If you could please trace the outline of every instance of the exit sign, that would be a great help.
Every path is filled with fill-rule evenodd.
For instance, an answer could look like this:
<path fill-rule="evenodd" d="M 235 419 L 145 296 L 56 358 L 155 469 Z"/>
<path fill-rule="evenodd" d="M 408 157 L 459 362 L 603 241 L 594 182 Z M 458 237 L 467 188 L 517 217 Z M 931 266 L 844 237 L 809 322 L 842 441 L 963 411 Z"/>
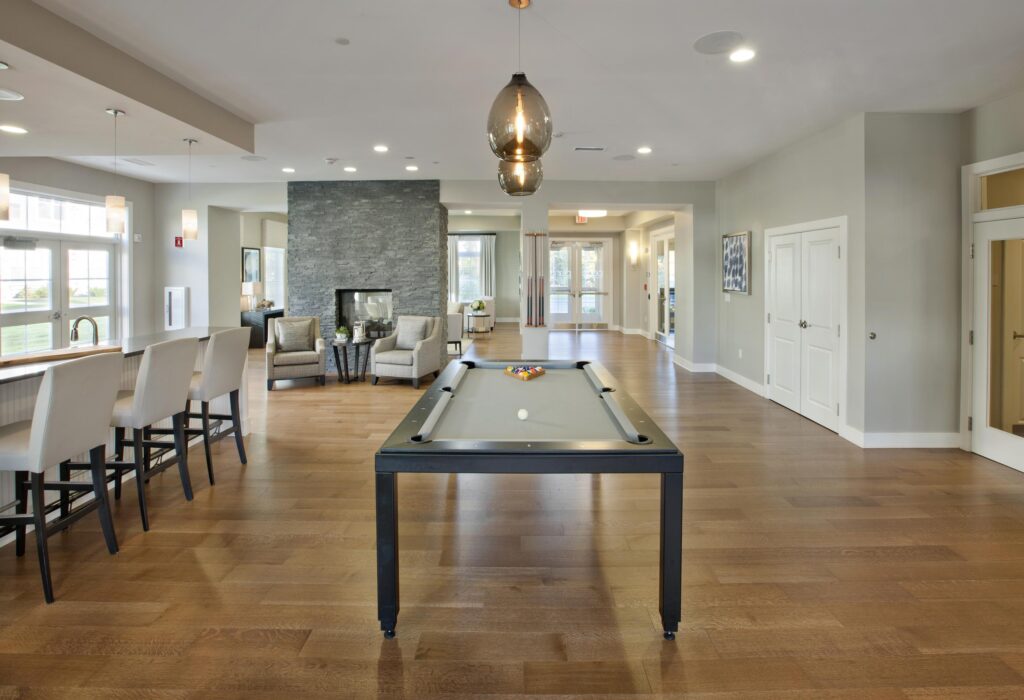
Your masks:
<path fill-rule="evenodd" d="M 183 246 L 183 237 L 181 236 L 175 236 L 174 239 L 174 246 L 177 248 L 182 248 Z"/>

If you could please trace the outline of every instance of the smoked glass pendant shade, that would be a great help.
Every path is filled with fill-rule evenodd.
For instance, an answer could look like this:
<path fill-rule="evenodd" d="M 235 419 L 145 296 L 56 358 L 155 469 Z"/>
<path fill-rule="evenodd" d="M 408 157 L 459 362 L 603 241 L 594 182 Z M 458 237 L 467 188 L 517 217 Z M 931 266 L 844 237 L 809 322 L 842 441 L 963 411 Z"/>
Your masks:
<path fill-rule="evenodd" d="M 114 195 L 108 195 L 105 199 L 105 206 L 107 226 L 107 234 L 122 235 L 125 233 L 126 214 L 126 201 L 124 196 Z"/>
<path fill-rule="evenodd" d="M 533 194 L 538 190 L 543 179 L 543 171 L 541 161 L 537 160 L 529 162 L 513 162 L 501 160 L 499 164 L 498 178 L 500 186 L 505 193 L 511 196 L 525 196 Z"/>
<path fill-rule="evenodd" d="M 197 210 L 191 209 L 182 209 L 182 236 L 184 240 L 198 240 L 198 217 Z"/>
<path fill-rule="evenodd" d="M 492 105 L 488 118 L 487 130 L 490 147 L 495 155 L 505 161 L 528 162 L 537 160 L 546 152 L 552 140 L 553 128 L 550 111 L 544 98 L 527 79 L 524 73 L 515 73 L 508 84 L 499 92 Z"/>
<path fill-rule="evenodd" d="M 0 221 L 8 221 L 10 216 L 9 212 L 10 202 L 10 184 L 9 175 L 0 172 Z"/>

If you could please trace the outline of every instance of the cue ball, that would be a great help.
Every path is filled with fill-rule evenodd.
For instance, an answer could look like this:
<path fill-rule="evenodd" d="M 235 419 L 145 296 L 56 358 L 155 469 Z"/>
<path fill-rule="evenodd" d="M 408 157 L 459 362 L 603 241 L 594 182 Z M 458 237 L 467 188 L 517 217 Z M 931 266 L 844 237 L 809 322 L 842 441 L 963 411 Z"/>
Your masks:
<path fill-rule="evenodd" d="M 528 417 L 528 411 L 525 409 L 519 409 L 517 413 L 517 416 L 519 420 L 526 420 Z"/>

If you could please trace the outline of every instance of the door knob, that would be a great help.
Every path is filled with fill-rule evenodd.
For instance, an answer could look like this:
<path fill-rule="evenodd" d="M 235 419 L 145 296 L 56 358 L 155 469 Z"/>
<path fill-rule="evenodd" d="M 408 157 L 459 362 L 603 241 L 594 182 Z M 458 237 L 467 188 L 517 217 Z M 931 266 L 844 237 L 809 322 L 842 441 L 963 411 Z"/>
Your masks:
<path fill-rule="evenodd" d="M 805 329 L 808 328 L 808 324 L 809 325 L 806 321 L 802 320 L 798 323 L 800 327 Z"/>

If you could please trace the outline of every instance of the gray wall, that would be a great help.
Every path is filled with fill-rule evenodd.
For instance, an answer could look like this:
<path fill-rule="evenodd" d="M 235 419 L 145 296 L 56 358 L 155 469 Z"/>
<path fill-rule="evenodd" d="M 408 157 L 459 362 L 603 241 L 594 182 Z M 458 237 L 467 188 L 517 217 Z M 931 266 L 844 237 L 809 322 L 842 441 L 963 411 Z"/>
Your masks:
<path fill-rule="evenodd" d="M 241 215 L 236 211 L 210 205 L 207 210 L 208 234 L 207 239 L 208 261 L 207 267 L 209 303 L 208 321 L 211 326 L 238 326 L 240 322 L 241 270 L 240 253 Z M 190 241 L 187 245 L 198 243 Z"/>
<path fill-rule="evenodd" d="M 962 133 L 963 141 L 962 164 L 968 164 L 1016 153 L 1024 152 L 1024 89 L 968 111 L 962 115 Z"/>
<path fill-rule="evenodd" d="M 288 188 L 288 291 L 290 316 L 320 316 L 322 337 L 333 337 L 335 325 L 335 289 L 391 288 L 395 315 L 424 315 L 445 318 L 447 293 L 447 209 L 439 203 L 439 181 L 372 181 L 290 182 Z M 442 362 L 446 361 L 446 348 L 441 343 Z"/>
<path fill-rule="evenodd" d="M 752 295 L 732 295 L 727 304 L 721 291 L 721 245 L 716 241 L 715 294 L 718 316 L 717 364 L 760 384 L 764 383 L 764 229 L 844 215 L 848 216 L 849 257 L 848 422 L 855 429 L 864 430 L 864 277 L 865 243 L 864 222 L 865 200 L 864 115 L 859 115 L 782 150 L 718 182 L 716 193 L 720 234 L 746 230 L 752 230 L 751 277 Z"/>

